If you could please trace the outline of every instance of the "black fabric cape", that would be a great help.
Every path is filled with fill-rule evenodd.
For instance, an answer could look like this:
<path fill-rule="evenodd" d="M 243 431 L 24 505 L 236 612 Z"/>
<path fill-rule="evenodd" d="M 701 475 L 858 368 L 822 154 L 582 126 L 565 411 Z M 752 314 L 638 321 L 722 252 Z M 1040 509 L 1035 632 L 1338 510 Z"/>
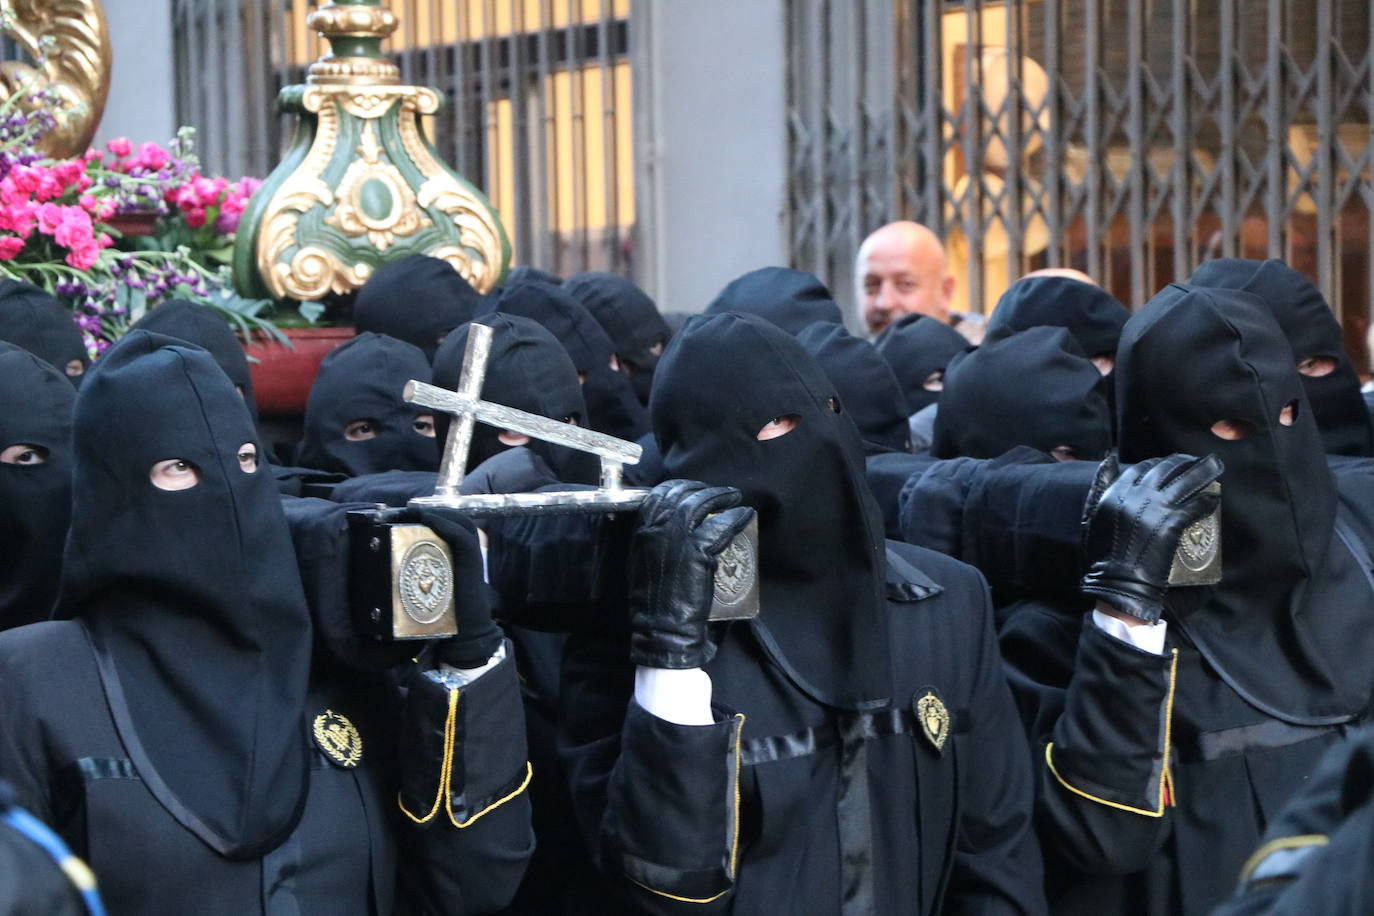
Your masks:
<path fill-rule="evenodd" d="M 956 330 L 940 321 L 920 315 L 905 315 L 884 329 L 875 339 L 875 346 L 891 366 L 905 395 L 912 415 L 939 400 L 941 391 L 938 387 L 929 389 L 924 386 L 932 373 L 945 371 L 953 358 L 970 346 L 968 340 Z"/>
<path fill-rule="evenodd" d="M 419 347 L 427 358 L 432 358 L 440 342 L 450 330 L 474 318 L 481 295 L 447 261 L 421 254 L 413 254 L 380 267 L 357 293 L 353 307 L 354 323 L 360 332 L 373 332 L 390 336 Z"/>
<path fill-rule="evenodd" d="M 862 437 L 866 454 L 870 456 L 887 452 L 910 452 L 910 436 L 907 422 L 911 410 L 890 366 L 871 343 L 848 333 L 842 325 L 822 322 L 810 325 L 796 335 L 798 340 L 818 362 L 838 391 L 841 405 L 854 422 Z"/>
<path fill-rule="evenodd" d="M 238 337 L 223 318 L 208 308 L 186 300 L 173 299 L 159 304 L 136 322 L 133 327 L 183 340 L 207 350 L 241 393 L 255 423 L 259 418 L 248 360 Z"/>
<path fill-rule="evenodd" d="M 1374 456 L 1374 431 L 1360 392 L 1360 378 L 1345 350 L 1341 327 L 1320 291 L 1305 277 L 1280 260 L 1213 259 L 1200 266 L 1189 281 L 1192 285 L 1244 290 L 1259 297 L 1272 312 L 1292 348 L 1297 363 L 1314 356 L 1335 359 L 1336 369 L 1323 377 L 1301 376 L 1301 381 L 1329 454 Z"/>
<path fill-rule="evenodd" d="M 642 403 L 647 406 L 655 368 L 671 332 L 654 302 L 642 289 L 624 278 L 611 273 L 589 272 L 574 275 L 563 282 L 562 287 L 574 296 L 593 316 L 610 337 L 623 367 L 629 374 L 637 395 Z"/>
<path fill-rule="evenodd" d="M 257 437 L 242 399 L 208 353 L 171 338 L 134 330 L 106 353 L 83 387 L 75 407 L 72 527 L 64 558 L 59 617 L 79 619 L 89 633 L 116 730 L 153 796 L 186 829 L 223 857 L 253 859 L 273 849 L 294 829 L 305 803 L 308 759 L 299 736 L 311 650 L 310 622 L 275 485 L 262 464 L 251 474 L 240 468 L 239 450 Z M 180 458 L 200 471 L 198 484 L 171 492 L 154 486 L 149 475 L 155 463 Z"/>
<path fill-rule="evenodd" d="M 369 332 L 357 336 L 325 355 L 307 400 L 303 434 L 295 458 L 296 464 L 321 471 L 343 473 L 354 476 L 393 470 L 434 471 L 439 465 L 435 439 L 415 430 L 416 417 L 431 410 L 404 403 L 401 396 L 409 380 L 431 381 L 429 362 L 418 348 L 400 340 Z M 371 440 L 351 441 L 345 437 L 345 427 L 354 420 L 369 420 L 376 435 Z"/>
<path fill-rule="evenodd" d="M 639 400 L 629 377 L 612 366 L 615 355 L 614 345 L 593 316 L 571 294 L 556 286 L 534 280 L 501 287 L 485 298 L 482 308 L 483 315 L 499 312 L 522 316 L 544 325 L 563 346 L 582 379 L 582 394 L 586 404 L 588 426 L 597 431 L 632 441 L 648 431 L 648 415 Z"/>
<path fill-rule="evenodd" d="M 62 551 L 70 518 L 72 459 L 71 431 L 75 393 L 66 377 L 31 353 L 16 346 L 0 342 L 0 452 L 14 445 L 30 445 L 42 450 L 47 458 L 42 464 L 0 464 L 0 505 L 4 505 L 4 524 L 0 528 L 0 630 L 49 618 L 56 600 L 60 579 Z"/>
<path fill-rule="evenodd" d="M 0 280 L 0 341 L 9 342 L 29 351 L 67 376 L 73 385 L 80 386 L 84 372 L 91 364 L 81 333 L 69 313 L 56 298 L 37 287 L 20 281 Z M 72 361 L 80 362 L 83 371 L 74 376 L 67 370 Z"/>
<path fill-rule="evenodd" d="M 1112 419 L 1107 400 L 1107 381 L 1083 353 L 1065 328 L 1035 327 L 1017 333 L 1003 328 L 990 332 L 981 345 L 955 358 L 946 370 L 931 454 L 938 458 L 995 458 L 1018 446 L 1028 446 L 1046 453 L 1061 445 L 1072 448 L 1077 459 L 1100 461 L 1112 445 Z"/>
<path fill-rule="evenodd" d="M 843 315 L 828 288 L 812 274 L 783 267 L 766 267 L 745 274 L 730 282 L 705 309 L 706 314 L 733 312 L 753 314 L 762 317 L 791 334 L 795 334 L 814 322 L 843 323 Z"/>

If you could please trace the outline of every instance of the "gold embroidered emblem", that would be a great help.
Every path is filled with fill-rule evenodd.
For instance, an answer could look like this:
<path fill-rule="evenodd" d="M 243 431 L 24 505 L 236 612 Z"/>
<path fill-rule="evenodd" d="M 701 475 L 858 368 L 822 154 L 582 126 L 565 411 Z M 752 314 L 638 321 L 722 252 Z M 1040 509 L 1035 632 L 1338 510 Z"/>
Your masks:
<path fill-rule="evenodd" d="M 948 737 L 950 728 L 950 716 L 943 702 L 932 692 L 928 692 L 916 702 L 916 714 L 924 734 L 937 750 L 941 750 Z"/>
<path fill-rule="evenodd" d="M 344 716 L 326 708 L 325 712 L 315 717 L 313 725 L 313 736 L 320 749 L 333 761 L 341 767 L 352 768 L 357 766 L 362 757 L 362 740 L 356 727 Z"/>

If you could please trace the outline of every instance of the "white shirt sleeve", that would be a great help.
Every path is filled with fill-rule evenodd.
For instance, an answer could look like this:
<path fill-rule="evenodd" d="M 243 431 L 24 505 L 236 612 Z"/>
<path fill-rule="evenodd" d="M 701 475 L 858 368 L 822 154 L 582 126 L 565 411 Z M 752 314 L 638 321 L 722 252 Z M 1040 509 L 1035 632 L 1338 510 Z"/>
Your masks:
<path fill-rule="evenodd" d="M 710 707 L 712 692 L 712 683 L 708 674 L 701 668 L 683 669 L 666 669 L 637 666 L 634 693 L 637 704 L 656 717 L 678 725 L 698 726 L 715 724 Z"/>
<path fill-rule="evenodd" d="M 1120 620 L 1093 609 L 1092 614 L 1093 622 L 1108 634 L 1137 648 L 1156 655 L 1165 655 L 1165 640 L 1167 629 L 1167 621 L 1161 620 L 1152 625 L 1130 626 Z"/>
<path fill-rule="evenodd" d="M 504 641 L 487 662 L 480 667 L 469 669 L 461 669 L 442 663 L 433 670 L 425 672 L 426 676 L 448 688 L 459 688 L 467 686 L 488 671 L 495 667 L 507 657 Z"/>

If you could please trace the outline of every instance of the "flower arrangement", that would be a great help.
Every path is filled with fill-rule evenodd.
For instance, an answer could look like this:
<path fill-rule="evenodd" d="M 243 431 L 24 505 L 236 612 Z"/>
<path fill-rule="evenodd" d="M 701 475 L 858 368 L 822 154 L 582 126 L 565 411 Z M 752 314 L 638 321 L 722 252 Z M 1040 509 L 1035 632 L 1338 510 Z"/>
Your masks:
<path fill-rule="evenodd" d="M 22 90 L 0 105 L 0 277 L 28 281 L 49 291 L 71 308 L 92 356 L 98 355 L 148 308 L 167 298 L 187 298 L 218 309 L 244 336 L 257 329 L 284 343 L 286 338 L 264 316 L 271 303 L 237 297 L 227 267 L 238 220 L 248 199 L 260 182 L 249 177 L 234 183 L 202 175 L 193 147 L 193 130 L 184 127 L 165 149 L 154 142 L 135 146 L 123 137 L 74 159 L 48 160 L 37 151 L 37 140 L 55 123 L 41 94 L 25 95 Z M 153 235 L 138 238 L 122 234 L 113 224 L 128 214 L 150 214 L 156 218 Z"/>

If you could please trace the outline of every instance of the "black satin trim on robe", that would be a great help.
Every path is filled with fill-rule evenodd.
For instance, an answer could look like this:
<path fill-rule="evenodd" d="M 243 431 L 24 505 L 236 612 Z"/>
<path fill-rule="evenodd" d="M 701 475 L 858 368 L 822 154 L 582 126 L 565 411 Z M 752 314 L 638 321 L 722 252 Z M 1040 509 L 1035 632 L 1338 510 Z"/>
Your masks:
<path fill-rule="evenodd" d="M 1341 725 L 1313 726 L 1295 725 L 1271 718 L 1263 722 L 1206 732 L 1193 736 L 1176 736 L 1175 745 L 1180 762 L 1191 763 L 1216 760 L 1224 757 L 1243 756 L 1255 752 L 1282 748 L 1345 730 Z"/>
<path fill-rule="evenodd" d="M 836 814 L 840 859 L 841 912 L 844 916 L 859 916 L 874 912 L 873 887 L 874 858 L 866 742 L 862 723 L 851 718 L 840 729 L 841 748 L 836 806 Z"/>
<path fill-rule="evenodd" d="M 257 858 L 276 847 L 294 831 L 304 810 L 308 788 L 308 768 L 302 768 L 302 787 L 294 813 L 279 833 L 255 844 L 243 845 L 232 842 L 207 825 L 177 797 L 155 769 L 137 734 L 114 662 L 108 652 L 95 641 L 83 622 L 79 621 L 93 652 L 102 687 L 116 732 L 138 776 L 156 800 L 177 822 L 220 855 L 230 859 L 243 860 Z"/>
<path fill-rule="evenodd" d="M 86 781 L 108 779 L 136 779 L 140 778 L 131 761 L 125 758 L 80 758 L 72 764 L 77 773 Z"/>
<path fill-rule="evenodd" d="M 750 766 L 807 756 L 832 747 L 849 738 L 871 740 L 906 734 L 924 736 L 912 710 L 894 707 L 870 712 L 833 712 L 833 722 L 783 735 L 742 740 L 740 750 L 741 766 Z M 965 710 L 950 710 L 952 735 L 966 731 L 967 716 Z"/>

